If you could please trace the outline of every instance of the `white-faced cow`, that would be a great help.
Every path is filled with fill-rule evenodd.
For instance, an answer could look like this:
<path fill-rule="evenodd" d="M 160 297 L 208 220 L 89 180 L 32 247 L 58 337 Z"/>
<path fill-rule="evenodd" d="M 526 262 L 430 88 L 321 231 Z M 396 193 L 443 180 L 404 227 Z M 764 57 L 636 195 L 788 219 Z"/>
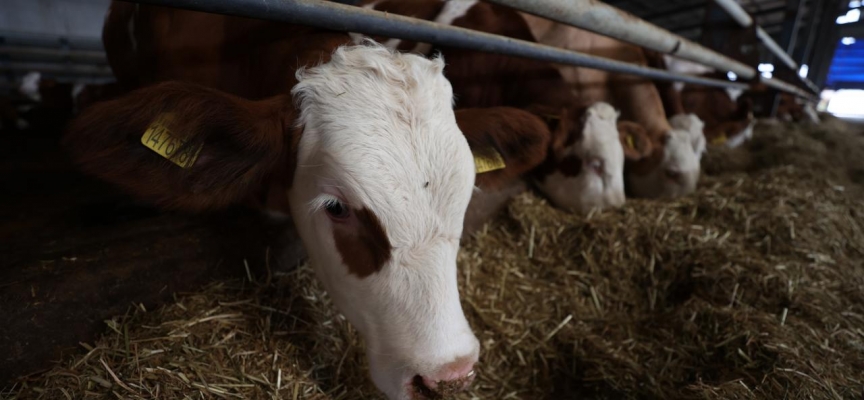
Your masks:
<path fill-rule="evenodd" d="M 745 93 L 742 89 L 712 87 L 680 83 L 658 82 L 656 83 L 668 115 L 686 112 L 696 114 L 705 124 L 704 134 L 708 143 L 735 148 L 752 137 L 752 131 L 756 121 L 753 115 L 753 102 L 749 97 L 741 95 Z M 673 72 L 700 76 L 722 80 L 726 80 L 726 75 L 715 71 L 709 67 L 655 52 L 647 51 L 649 66 L 660 69 L 667 69 Z"/>
<path fill-rule="evenodd" d="M 467 215 L 466 231 L 476 227 L 514 194 L 523 191 L 528 183 L 533 183 L 556 207 L 586 213 L 592 209 L 619 206 L 624 203 L 623 165 L 625 157 L 635 162 L 650 151 L 650 142 L 642 129 L 632 124 L 619 124 L 617 113 L 611 105 L 601 102 L 583 101 L 573 94 L 558 70 L 549 63 L 502 55 L 379 37 L 389 45 L 402 51 L 426 54 L 440 52 L 448 61 L 445 73 L 453 85 L 458 108 L 495 107 L 514 107 L 528 111 L 545 122 L 549 132 L 538 133 L 541 124 L 534 124 L 532 129 L 509 129 L 510 133 L 527 138 L 521 148 L 503 156 L 509 170 L 509 157 L 527 154 L 538 155 L 530 166 L 519 161 L 519 174 L 502 173 L 514 178 L 521 174 L 524 179 L 511 179 L 502 184 L 501 179 L 478 176 L 479 192 L 475 193 Z M 508 8 L 476 1 L 454 1 L 426 0 L 406 2 L 395 0 L 369 0 L 361 2 L 363 7 L 535 42 L 535 37 L 520 14 Z M 544 135 L 552 135 L 544 141 L 533 140 Z M 636 145 L 622 149 L 622 141 Z M 520 118 L 523 122 L 532 118 L 524 114 Z M 499 128 L 487 127 L 490 132 Z"/>
<path fill-rule="evenodd" d="M 622 119 L 633 122 L 646 130 L 653 146 L 651 156 L 627 163 L 625 170 L 625 178 L 630 194 L 641 197 L 673 197 L 690 193 L 695 189 L 700 173 L 700 160 L 705 147 L 702 123 L 695 115 L 685 114 L 667 119 L 661 99 L 653 82 L 642 78 L 573 66 L 557 65 L 572 91 L 583 103 L 608 102 L 620 109 Z M 531 30 L 540 43 L 640 65 L 648 65 L 643 48 L 607 37 L 527 14 L 522 14 Z"/>
<path fill-rule="evenodd" d="M 311 264 L 335 303 L 366 340 L 373 382 L 392 399 L 424 398 L 442 388 L 461 387 L 472 378 L 479 347 L 461 309 L 457 287 L 456 258 L 466 210 L 475 184 L 475 167 L 469 142 L 482 153 L 490 148 L 510 156 L 516 169 L 524 155 L 530 164 L 536 156 L 512 151 L 525 144 L 525 135 L 503 134 L 518 118 L 525 122 L 512 129 L 537 133 L 544 156 L 549 136 L 543 121 L 522 111 L 503 108 L 460 111 L 458 128 L 452 105 L 453 91 L 442 73 L 445 60 L 395 52 L 373 44 L 351 46 L 348 34 L 254 20 L 115 2 L 107 18 L 104 34 L 107 56 L 121 86 L 144 88 L 88 107 L 70 128 L 65 143 L 82 169 L 112 182 L 138 196 L 175 210 L 205 211 L 240 202 L 291 215 L 309 254 Z M 475 127 L 502 126 L 492 133 Z"/>

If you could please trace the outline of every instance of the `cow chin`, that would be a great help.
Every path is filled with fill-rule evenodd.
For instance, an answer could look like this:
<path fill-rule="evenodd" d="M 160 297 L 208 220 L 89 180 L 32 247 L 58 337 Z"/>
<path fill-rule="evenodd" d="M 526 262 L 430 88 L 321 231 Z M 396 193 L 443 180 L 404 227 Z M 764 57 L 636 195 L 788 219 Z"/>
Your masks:
<path fill-rule="evenodd" d="M 699 169 L 681 172 L 674 180 L 666 175 L 666 169 L 661 167 L 644 176 L 640 176 L 633 174 L 628 174 L 628 190 L 633 196 L 643 198 L 665 198 L 667 199 L 685 196 L 695 191 L 698 181 L 700 173 Z"/>
<path fill-rule="evenodd" d="M 586 214 L 593 210 L 620 207 L 625 203 L 624 186 L 619 174 L 605 179 L 592 171 L 583 171 L 580 175 L 573 177 L 566 176 L 560 172 L 556 172 L 537 182 L 536 186 L 556 207 L 577 213 Z"/>
<path fill-rule="evenodd" d="M 455 260 L 459 242 L 444 239 L 436 240 L 413 249 L 395 248 L 390 260 L 378 270 L 365 276 L 357 276 L 339 253 L 328 249 L 326 231 L 318 238 L 319 248 L 310 250 L 310 260 L 313 268 L 339 310 L 357 330 L 365 341 L 371 376 L 377 388 L 386 394 L 389 399 L 425 399 L 426 394 L 416 388 L 416 381 L 426 378 L 430 381 L 458 381 L 471 371 L 479 356 L 479 344 L 465 318 L 459 298 Z"/>

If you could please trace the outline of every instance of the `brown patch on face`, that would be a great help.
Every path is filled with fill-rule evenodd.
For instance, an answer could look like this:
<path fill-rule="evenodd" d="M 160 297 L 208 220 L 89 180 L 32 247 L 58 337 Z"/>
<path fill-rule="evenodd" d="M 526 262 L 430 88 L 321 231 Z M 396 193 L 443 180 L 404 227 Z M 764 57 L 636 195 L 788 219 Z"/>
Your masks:
<path fill-rule="evenodd" d="M 368 209 L 362 208 L 353 212 L 357 223 L 334 223 L 333 231 L 334 241 L 344 263 L 348 266 L 349 272 L 360 278 L 364 278 L 379 271 L 391 258 L 392 248 L 384 228 L 375 213 Z"/>
<path fill-rule="evenodd" d="M 569 177 L 573 177 L 578 176 L 581 172 L 583 164 L 582 159 L 575 155 L 568 155 L 561 160 L 558 165 L 558 170 L 564 175 Z"/>

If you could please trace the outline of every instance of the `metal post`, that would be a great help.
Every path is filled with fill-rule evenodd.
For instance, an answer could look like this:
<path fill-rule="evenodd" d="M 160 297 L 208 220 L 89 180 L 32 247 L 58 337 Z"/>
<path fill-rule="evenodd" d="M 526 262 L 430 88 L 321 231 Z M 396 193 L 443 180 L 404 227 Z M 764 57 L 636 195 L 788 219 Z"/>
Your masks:
<path fill-rule="evenodd" d="M 655 69 L 516 39 L 367 9 L 318 0 L 283 0 L 276 2 L 257 0 L 210 0 L 206 2 L 197 0 L 136 0 L 136 2 L 214 13 L 313 26 L 326 29 L 389 37 L 528 58 L 554 63 L 566 64 L 646 77 L 650 79 L 677 81 L 709 86 L 745 89 L 750 86 L 745 83 L 728 81 L 674 73 L 664 70 Z"/>
<path fill-rule="evenodd" d="M 797 63 L 775 42 L 771 36 L 760 27 L 756 25 L 756 33 L 761 42 L 782 62 L 791 69 L 797 72 L 799 67 Z M 750 16 L 735 0 L 713 0 L 744 28 L 747 28 L 754 24 L 754 20 Z M 819 92 L 819 87 L 814 84 L 806 78 L 801 78 L 802 82 L 815 93 Z"/>
<path fill-rule="evenodd" d="M 710 66 L 724 72 L 731 71 L 745 79 L 753 79 L 756 75 L 755 69 L 672 33 L 630 14 L 598 1 L 588 0 L 489 0 L 490 2 L 517 9 L 562 23 L 574 26 L 653 50 Z"/>

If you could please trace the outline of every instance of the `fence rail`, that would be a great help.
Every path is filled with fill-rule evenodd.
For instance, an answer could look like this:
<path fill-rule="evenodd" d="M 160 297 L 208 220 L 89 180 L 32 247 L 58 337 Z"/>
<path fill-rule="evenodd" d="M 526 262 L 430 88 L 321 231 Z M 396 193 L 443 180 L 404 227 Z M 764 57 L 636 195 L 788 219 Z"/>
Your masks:
<path fill-rule="evenodd" d="M 676 73 L 637 65 L 516 39 L 358 7 L 320 0 L 284 0 L 272 2 L 264 0 L 126 0 L 134 2 L 228 15 L 312 26 L 320 28 L 388 37 L 522 57 L 640 76 L 652 79 L 682 82 L 710 86 L 746 89 L 749 84 Z M 812 100 L 812 95 L 790 84 L 777 81 L 768 85 Z M 678 42 L 683 43 L 684 39 L 678 37 Z"/>

